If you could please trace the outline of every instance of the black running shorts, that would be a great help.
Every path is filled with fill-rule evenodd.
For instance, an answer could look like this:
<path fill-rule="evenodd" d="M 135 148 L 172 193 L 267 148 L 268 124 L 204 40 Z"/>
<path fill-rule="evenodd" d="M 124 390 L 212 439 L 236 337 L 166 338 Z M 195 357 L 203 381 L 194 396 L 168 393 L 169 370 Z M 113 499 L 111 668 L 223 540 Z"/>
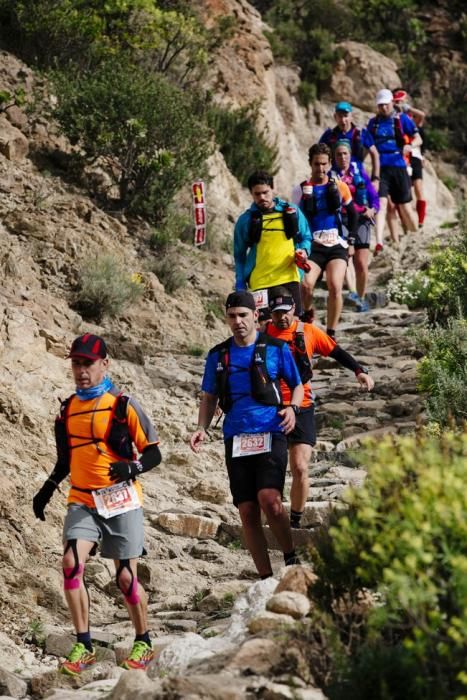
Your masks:
<path fill-rule="evenodd" d="M 308 258 L 317 265 L 324 271 L 329 261 L 336 259 L 343 259 L 347 264 L 348 258 L 348 249 L 339 244 L 331 247 L 324 246 L 313 242 L 311 255 Z"/>
<path fill-rule="evenodd" d="M 257 502 L 257 493 L 261 490 L 267 488 L 277 489 L 282 496 L 285 480 L 288 454 L 287 449 L 287 439 L 285 435 L 280 433 L 273 433 L 272 438 L 272 448 L 270 452 L 257 455 L 232 458 L 232 450 L 233 438 L 227 439 L 225 443 L 225 456 L 233 502 L 236 507 L 241 503 L 249 501 Z"/>
<path fill-rule="evenodd" d="M 411 178 L 412 182 L 418 179 L 423 179 L 423 170 L 422 159 L 415 156 L 411 156 L 411 161 L 412 173 Z"/>
<path fill-rule="evenodd" d="M 404 204 L 412 201 L 411 186 L 411 181 L 406 167 L 386 166 L 382 166 L 380 176 L 379 197 L 387 197 L 389 194 L 394 204 Z"/>
<path fill-rule="evenodd" d="M 301 412 L 296 417 L 296 422 L 294 430 L 286 436 L 289 445 L 294 444 L 307 444 L 313 446 L 316 444 L 316 429 L 314 411 L 314 406 L 312 405 L 309 407 L 301 409 Z"/>

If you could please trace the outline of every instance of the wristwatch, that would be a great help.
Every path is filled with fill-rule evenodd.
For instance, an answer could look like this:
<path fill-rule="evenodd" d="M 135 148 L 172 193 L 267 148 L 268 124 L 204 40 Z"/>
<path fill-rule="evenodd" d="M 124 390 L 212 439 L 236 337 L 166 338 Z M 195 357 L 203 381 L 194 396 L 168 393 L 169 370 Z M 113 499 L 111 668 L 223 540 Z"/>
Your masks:
<path fill-rule="evenodd" d="M 290 404 L 290 406 L 293 410 L 293 411 L 296 416 L 300 414 L 301 410 L 300 411 L 300 407 L 295 404 Z"/>
<path fill-rule="evenodd" d="M 366 367 L 361 366 L 355 371 L 355 375 L 358 377 L 361 373 L 368 375 L 368 368 Z"/>

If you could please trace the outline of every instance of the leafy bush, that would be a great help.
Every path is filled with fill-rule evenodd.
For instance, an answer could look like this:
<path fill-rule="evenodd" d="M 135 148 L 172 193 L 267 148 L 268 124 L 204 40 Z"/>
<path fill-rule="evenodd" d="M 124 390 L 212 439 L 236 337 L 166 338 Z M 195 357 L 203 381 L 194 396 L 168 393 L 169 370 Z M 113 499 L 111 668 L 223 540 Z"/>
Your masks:
<path fill-rule="evenodd" d="M 426 353 L 417 368 L 420 390 L 428 392 L 427 408 L 430 419 L 442 425 L 447 425 L 452 419 L 461 425 L 467 418 L 467 319 L 450 319 L 446 328 L 438 326 L 427 328 L 418 332 L 417 337 L 418 345 L 422 351 Z"/>
<path fill-rule="evenodd" d="M 113 255 L 104 255 L 86 263 L 80 270 L 80 286 L 75 303 L 76 308 L 80 311 L 85 318 L 101 321 L 104 316 L 116 316 L 128 305 L 134 302 L 144 294 L 144 285 L 140 275 L 129 273 L 123 265 Z"/>
<path fill-rule="evenodd" d="M 277 171 L 277 162 L 278 152 L 276 147 L 271 145 L 265 132 L 260 130 L 257 125 L 259 110 L 258 104 L 253 103 L 242 108 L 227 110 L 217 106 L 211 107 L 208 113 L 208 122 L 215 134 L 217 144 L 226 161 L 229 170 L 245 185 L 250 174 L 257 169 L 262 169 L 274 175 Z"/>
<path fill-rule="evenodd" d="M 369 470 L 365 487 L 348 493 L 349 512 L 341 517 L 310 553 L 319 580 L 310 591 L 315 604 L 315 613 L 325 630 L 327 639 L 335 638 L 333 644 L 323 649 L 317 670 L 310 652 L 311 671 L 327 676 L 326 694 L 332 699 L 379 700 L 445 700 L 464 697 L 467 690 L 467 675 L 465 671 L 465 652 L 467 640 L 467 492 L 465 485 L 467 474 L 467 433 L 446 432 L 439 438 L 424 435 L 390 438 L 369 445 L 358 453 L 358 461 Z M 323 655 L 328 656 L 323 669 Z"/>
<path fill-rule="evenodd" d="M 443 248 L 439 241 L 432 249 L 432 257 L 426 270 L 408 273 L 404 272 L 395 276 L 388 284 L 388 293 L 391 299 L 400 303 L 405 303 L 411 308 L 423 307 L 427 309 L 429 321 L 445 324 L 451 318 L 459 315 L 467 317 L 467 208 L 462 208 L 459 214 L 459 232 L 449 234 L 449 245 L 443 240 Z"/>
<path fill-rule="evenodd" d="M 141 214 L 156 223 L 162 220 L 177 189 L 191 177 L 199 176 L 204 162 L 210 151 L 210 135 L 203 123 L 203 106 L 202 101 L 177 88 L 162 75 L 150 74 L 127 62 L 108 61 L 101 64 L 93 70 L 81 73 L 66 71 L 54 72 L 53 79 L 59 100 L 54 114 L 71 141 L 81 145 L 87 159 L 105 158 L 113 162 L 119 188 L 121 204 L 132 212 Z"/>
<path fill-rule="evenodd" d="M 168 3 L 156 3 L 152 0 L 108 0 L 104 3 L 94 1 L 84 3 L 80 0 L 0 0 L 0 18 L 2 22 L 4 39 L 8 42 L 27 59 L 47 68 L 57 65 L 65 66 L 72 62 L 82 70 L 93 68 L 103 59 L 129 56 L 134 59 L 144 58 L 144 69 L 171 75 L 180 85 L 193 81 L 193 75 L 206 63 L 209 52 L 226 33 L 225 22 L 209 31 L 197 16 L 188 2 Z"/>

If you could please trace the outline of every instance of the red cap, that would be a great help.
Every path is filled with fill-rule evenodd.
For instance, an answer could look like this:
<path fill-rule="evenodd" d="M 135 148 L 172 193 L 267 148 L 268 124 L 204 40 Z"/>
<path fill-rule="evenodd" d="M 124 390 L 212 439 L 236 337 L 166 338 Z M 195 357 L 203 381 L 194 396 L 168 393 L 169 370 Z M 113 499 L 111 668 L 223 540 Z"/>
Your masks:
<path fill-rule="evenodd" d="M 394 101 L 402 101 L 406 100 L 408 96 L 406 91 L 401 89 L 393 91 L 393 95 Z"/>
<path fill-rule="evenodd" d="M 98 336 L 88 333 L 74 339 L 70 351 L 67 357 L 70 358 L 77 357 L 81 357 L 92 360 L 103 359 L 107 358 L 107 348 L 104 340 Z"/>

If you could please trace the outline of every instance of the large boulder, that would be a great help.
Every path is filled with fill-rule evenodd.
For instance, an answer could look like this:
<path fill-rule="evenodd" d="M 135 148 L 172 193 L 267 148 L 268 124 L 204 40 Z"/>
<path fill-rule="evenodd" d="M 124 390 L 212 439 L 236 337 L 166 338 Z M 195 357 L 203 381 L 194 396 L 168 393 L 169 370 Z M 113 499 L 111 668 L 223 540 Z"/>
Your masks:
<path fill-rule="evenodd" d="M 27 156 L 29 149 L 29 145 L 28 140 L 22 132 L 12 124 L 8 120 L 4 115 L 0 115 L 0 153 L 4 155 L 9 161 L 21 161 Z"/>
<path fill-rule="evenodd" d="M 397 65 L 393 60 L 366 45 L 353 41 L 345 41 L 335 46 L 340 50 L 342 57 L 335 66 L 328 93 L 332 100 L 347 100 L 364 111 L 375 112 L 375 95 L 382 88 L 394 89 L 400 86 L 401 82 L 397 72 Z"/>

